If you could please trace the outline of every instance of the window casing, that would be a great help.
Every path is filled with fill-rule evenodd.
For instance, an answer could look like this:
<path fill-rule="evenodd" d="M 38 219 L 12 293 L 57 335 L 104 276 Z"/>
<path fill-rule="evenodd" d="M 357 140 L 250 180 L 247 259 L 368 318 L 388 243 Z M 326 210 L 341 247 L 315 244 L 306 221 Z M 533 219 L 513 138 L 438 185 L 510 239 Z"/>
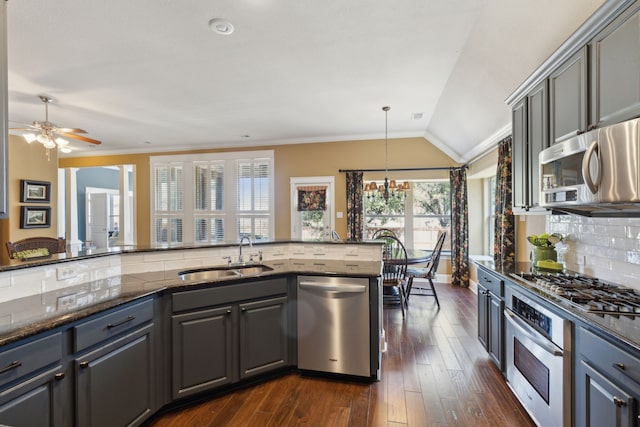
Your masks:
<path fill-rule="evenodd" d="M 364 202 L 365 210 L 364 233 L 365 239 L 370 238 L 378 228 L 388 228 L 394 231 L 403 242 L 407 248 L 430 250 L 434 247 L 440 232 L 445 231 L 450 235 L 451 215 L 450 186 L 448 180 L 413 180 L 411 184 L 411 190 L 406 193 L 406 197 L 398 199 L 393 199 L 386 203 L 377 198 L 365 197 Z M 450 250 L 450 239 L 445 239 L 444 251 Z"/>
<path fill-rule="evenodd" d="M 208 155 L 158 156 L 151 157 L 152 197 L 151 239 L 153 244 L 162 245 L 189 243 L 209 243 L 229 241 L 236 241 L 242 236 L 248 236 L 254 239 L 270 239 L 274 236 L 273 205 L 273 150 L 263 151 L 228 153 L 212 153 Z"/>

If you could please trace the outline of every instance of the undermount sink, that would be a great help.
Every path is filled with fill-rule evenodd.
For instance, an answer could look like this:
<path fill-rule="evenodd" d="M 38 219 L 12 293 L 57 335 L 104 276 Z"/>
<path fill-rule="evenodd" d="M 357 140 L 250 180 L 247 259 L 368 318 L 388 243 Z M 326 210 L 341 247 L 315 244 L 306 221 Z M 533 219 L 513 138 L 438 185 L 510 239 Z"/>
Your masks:
<path fill-rule="evenodd" d="M 264 265 L 251 265 L 249 266 L 231 266 L 217 267 L 184 271 L 178 273 L 179 278 L 183 280 L 216 280 L 225 278 L 236 277 L 256 276 L 264 272 L 273 270 L 272 268 Z"/>

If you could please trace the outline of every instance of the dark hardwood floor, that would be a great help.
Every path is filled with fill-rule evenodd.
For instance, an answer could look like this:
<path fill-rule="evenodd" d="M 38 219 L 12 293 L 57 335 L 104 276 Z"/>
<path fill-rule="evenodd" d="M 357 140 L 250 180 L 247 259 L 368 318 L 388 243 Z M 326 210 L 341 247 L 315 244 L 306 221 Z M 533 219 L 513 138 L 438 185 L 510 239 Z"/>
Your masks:
<path fill-rule="evenodd" d="M 150 424 L 154 427 L 201 426 L 316 426 L 320 427 L 333 426 L 407 426 L 411 427 L 436 426 L 535 426 L 509 389 L 500 373 L 477 340 L 476 307 L 476 295 L 471 291 L 441 283 L 436 285 L 442 308 L 438 311 L 433 297 L 419 295 L 417 290 L 410 296 L 408 315 L 403 319 L 399 308 L 385 308 L 384 319 L 388 348 L 383 357 L 382 380 L 371 384 L 364 384 L 291 374 L 156 417 Z M 417 280 L 413 286 L 421 286 Z"/>

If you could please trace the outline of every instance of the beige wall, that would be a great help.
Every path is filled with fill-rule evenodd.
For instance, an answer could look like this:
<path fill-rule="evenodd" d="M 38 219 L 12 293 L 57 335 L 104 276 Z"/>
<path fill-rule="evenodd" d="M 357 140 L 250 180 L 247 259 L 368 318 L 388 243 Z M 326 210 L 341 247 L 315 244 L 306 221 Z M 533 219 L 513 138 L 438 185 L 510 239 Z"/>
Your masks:
<path fill-rule="evenodd" d="M 14 241 L 37 236 L 58 237 L 57 232 L 57 180 L 58 162 L 56 150 L 50 150 L 50 159 L 47 158 L 46 151 L 42 145 L 36 142 L 29 144 L 21 137 L 10 135 L 8 153 L 8 181 L 9 218 L 0 222 L 1 237 L 2 241 L 1 259 L 4 264 L 9 261 L 8 254 L 4 248 L 7 241 Z M 51 202 L 46 204 L 20 203 L 20 181 L 25 179 L 51 182 Z M 51 206 L 51 228 L 20 229 L 21 208 L 22 205 L 37 206 Z"/>
<path fill-rule="evenodd" d="M 275 205 L 279 210 L 275 225 L 275 238 L 280 239 L 290 238 L 290 177 L 327 176 L 334 176 L 336 188 L 336 212 L 343 212 L 343 218 L 336 218 L 336 229 L 341 236 L 346 236 L 346 207 L 345 174 L 339 173 L 339 169 L 384 169 L 385 165 L 384 152 L 384 140 L 366 140 L 360 141 L 333 142 L 244 148 L 243 150 L 273 149 L 275 161 Z M 143 245 L 150 243 L 150 232 L 148 224 L 150 213 L 150 186 L 149 157 L 155 155 L 195 154 L 201 152 L 243 151 L 240 149 L 180 151 L 168 153 L 155 153 L 109 156 L 100 156 L 77 158 L 61 158 L 58 165 L 62 168 L 132 164 L 136 165 L 136 201 L 138 244 Z M 403 139 L 388 139 L 388 168 L 417 168 L 458 166 L 455 162 L 445 154 L 423 138 L 407 138 Z M 410 176 L 422 178 L 448 178 L 448 171 L 425 171 L 421 172 L 389 172 L 390 178 L 401 180 Z M 365 180 L 384 178 L 384 173 L 365 173 Z"/>

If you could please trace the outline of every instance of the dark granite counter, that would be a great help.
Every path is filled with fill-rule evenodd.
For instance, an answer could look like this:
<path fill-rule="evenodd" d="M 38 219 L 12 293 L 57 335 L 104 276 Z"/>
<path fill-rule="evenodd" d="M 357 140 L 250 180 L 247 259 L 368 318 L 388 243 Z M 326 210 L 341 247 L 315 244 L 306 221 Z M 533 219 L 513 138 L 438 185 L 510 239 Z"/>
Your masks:
<path fill-rule="evenodd" d="M 45 293 L 0 303 L 0 347 L 36 334 L 44 332 L 126 303 L 166 291 L 182 290 L 199 286 L 226 286 L 243 281 L 277 276 L 285 274 L 326 275 L 336 275 L 358 277 L 374 277 L 381 274 L 381 262 L 360 261 L 356 263 L 343 261 L 323 261 L 321 266 L 310 260 L 282 260 L 275 262 L 264 262 L 273 270 L 250 276 L 227 277 L 216 280 L 181 280 L 178 276 L 179 270 L 123 275 L 94 281 Z"/>
<path fill-rule="evenodd" d="M 634 351 L 640 352 L 640 316 L 613 315 L 609 314 L 603 315 L 588 312 L 567 304 L 566 301 L 537 287 L 531 285 L 513 275 L 523 272 L 532 272 L 532 267 L 530 263 L 517 263 L 511 270 L 496 269 L 493 261 L 473 261 L 478 265 L 494 272 L 504 277 L 511 282 L 524 288 L 534 293 L 542 298 L 558 310 L 565 312 L 574 320 L 580 321 L 600 330 L 604 333 L 613 337 Z M 574 272 L 568 271 L 565 273 L 574 274 Z"/>

